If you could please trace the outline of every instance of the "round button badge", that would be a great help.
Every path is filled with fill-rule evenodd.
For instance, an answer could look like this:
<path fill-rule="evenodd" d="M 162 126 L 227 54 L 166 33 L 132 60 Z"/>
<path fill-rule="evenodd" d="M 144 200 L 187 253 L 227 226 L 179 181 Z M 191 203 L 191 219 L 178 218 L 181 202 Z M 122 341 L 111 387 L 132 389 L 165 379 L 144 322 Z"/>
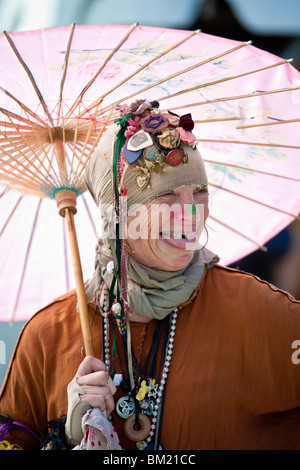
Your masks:
<path fill-rule="evenodd" d="M 181 150 L 179 149 L 175 149 L 171 151 L 170 151 L 166 157 L 166 162 L 172 166 L 176 166 L 182 162 L 183 160 L 183 154 Z"/>
<path fill-rule="evenodd" d="M 161 153 L 161 151 L 158 146 L 153 145 L 146 148 L 143 153 L 145 159 L 152 162 L 155 162 L 160 155 Z"/>

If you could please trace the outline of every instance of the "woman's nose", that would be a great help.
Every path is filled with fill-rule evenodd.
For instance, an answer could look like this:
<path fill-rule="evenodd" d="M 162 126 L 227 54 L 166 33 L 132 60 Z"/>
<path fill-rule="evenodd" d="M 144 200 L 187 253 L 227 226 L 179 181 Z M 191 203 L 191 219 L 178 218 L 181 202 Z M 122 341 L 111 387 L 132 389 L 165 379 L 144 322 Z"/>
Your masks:
<path fill-rule="evenodd" d="M 195 217 L 197 213 L 197 207 L 195 201 L 193 190 L 188 190 L 184 192 L 183 192 L 180 197 L 178 202 L 180 207 L 180 210 L 178 210 L 178 217 L 184 218 L 191 219 Z"/>

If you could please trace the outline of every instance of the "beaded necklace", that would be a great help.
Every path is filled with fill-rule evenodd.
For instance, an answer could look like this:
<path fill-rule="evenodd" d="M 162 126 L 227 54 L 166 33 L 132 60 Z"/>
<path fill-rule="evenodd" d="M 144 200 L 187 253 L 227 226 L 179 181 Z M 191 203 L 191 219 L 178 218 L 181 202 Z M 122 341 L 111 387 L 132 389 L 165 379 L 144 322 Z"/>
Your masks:
<path fill-rule="evenodd" d="M 126 358 L 128 367 L 128 361 L 132 361 L 135 367 L 134 388 L 131 380 L 124 380 L 124 371 L 121 377 L 115 377 L 121 379 L 121 385 L 126 394 L 124 397 L 120 398 L 116 404 L 116 410 L 119 416 L 125 420 L 124 425 L 124 433 L 131 440 L 135 441 L 137 448 L 141 450 L 148 449 L 158 449 L 163 407 L 165 388 L 172 355 L 176 325 L 177 315 L 177 307 L 166 319 L 166 332 L 164 352 L 164 363 L 162 368 L 160 384 L 156 384 L 154 378 L 146 372 L 154 373 L 152 367 L 159 340 L 153 334 L 152 345 L 155 350 L 151 352 L 153 356 L 150 361 L 151 349 L 148 354 L 145 363 L 141 369 L 138 368 L 134 355 Z M 112 323 L 110 312 L 108 312 L 108 300 L 107 293 L 105 290 L 103 305 L 103 359 L 105 363 L 107 372 L 111 375 L 110 346 L 110 327 Z M 116 318 L 122 337 L 123 346 L 127 334 L 123 319 L 119 318 L 117 313 Z M 150 366 L 146 371 L 145 367 L 148 361 Z M 148 416 L 152 416 L 152 423 L 150 420 Z M 115 340 L 113 346 L 116 350 Z M 161 330 L 159 326 L 156 332 Z M 121 363 L 120 355 L 118 350 L 120 362 Z"/>

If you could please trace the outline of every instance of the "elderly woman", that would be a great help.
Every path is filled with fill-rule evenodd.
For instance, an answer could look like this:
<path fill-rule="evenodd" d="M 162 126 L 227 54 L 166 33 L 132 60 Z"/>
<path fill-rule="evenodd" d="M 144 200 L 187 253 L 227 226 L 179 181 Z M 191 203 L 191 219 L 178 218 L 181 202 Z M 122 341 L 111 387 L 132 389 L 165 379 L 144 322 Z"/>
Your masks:
<path fill-rule="evenodd" d="M 100 210 L 104 225 L 103 238 L 97 246 L 95 273 L 86 288 L 96 357 L 82 357 L 82 339 L 74 291 L 58 299 L 34 316 L 23 329 L 1 392 L 0 409 L 8 440 L 26 449 L 41 448 L 50 422 L 52 448 L 143 449 L 300 449 L 300 375 L 293 345 L 300 337 L 300 304 L 288 294 L 249 274 L 220 266 L 217 257 L 198 243 L 208 214 L 207 179 L 201 155 L 194 144 L 193 123 L 190 115 L 161 114 L 157 103 L 141 100 L 120 109 L 120 118 L 106 131 L 87 167 L 86 184 Z"/>

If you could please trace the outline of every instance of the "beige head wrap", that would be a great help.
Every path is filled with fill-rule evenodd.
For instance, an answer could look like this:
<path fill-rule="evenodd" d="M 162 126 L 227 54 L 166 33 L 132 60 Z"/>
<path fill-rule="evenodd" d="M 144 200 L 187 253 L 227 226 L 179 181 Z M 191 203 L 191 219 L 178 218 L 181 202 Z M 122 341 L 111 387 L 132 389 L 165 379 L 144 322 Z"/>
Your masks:
<path fill-rule="evenodd" d="M 127 191 L 127 207 L 130 208 L 132 204 L 143 204 L 154 198 L 161 193 L 168 190 L 188 185 L 194 185 L 203 188 L 207 188 L 207 178 L 203 161 L 199 151 L 195 148 L 185 145 L 184 151 L 189 161 L 185 164 L 182 163 L 176 166 L 165 165 L 161 173 L 150 170 L 151 176 L 149 184 L 144 189 L 140 189 L 136 183 L 137 172 L 136 169 L 140 166 L 144 166 L 146 160 L 142 157 L 135 163 L 126 167 L 123 184 Z M 104 205 L 113 203 L 113 199 L 112 168 L 117 135 L 120 129 L 120 124 L 112 124 L 103 135 L 98 145 L 87 166 L 85 176 L 86 184 L 95 202 L 99 208 Z"/>

